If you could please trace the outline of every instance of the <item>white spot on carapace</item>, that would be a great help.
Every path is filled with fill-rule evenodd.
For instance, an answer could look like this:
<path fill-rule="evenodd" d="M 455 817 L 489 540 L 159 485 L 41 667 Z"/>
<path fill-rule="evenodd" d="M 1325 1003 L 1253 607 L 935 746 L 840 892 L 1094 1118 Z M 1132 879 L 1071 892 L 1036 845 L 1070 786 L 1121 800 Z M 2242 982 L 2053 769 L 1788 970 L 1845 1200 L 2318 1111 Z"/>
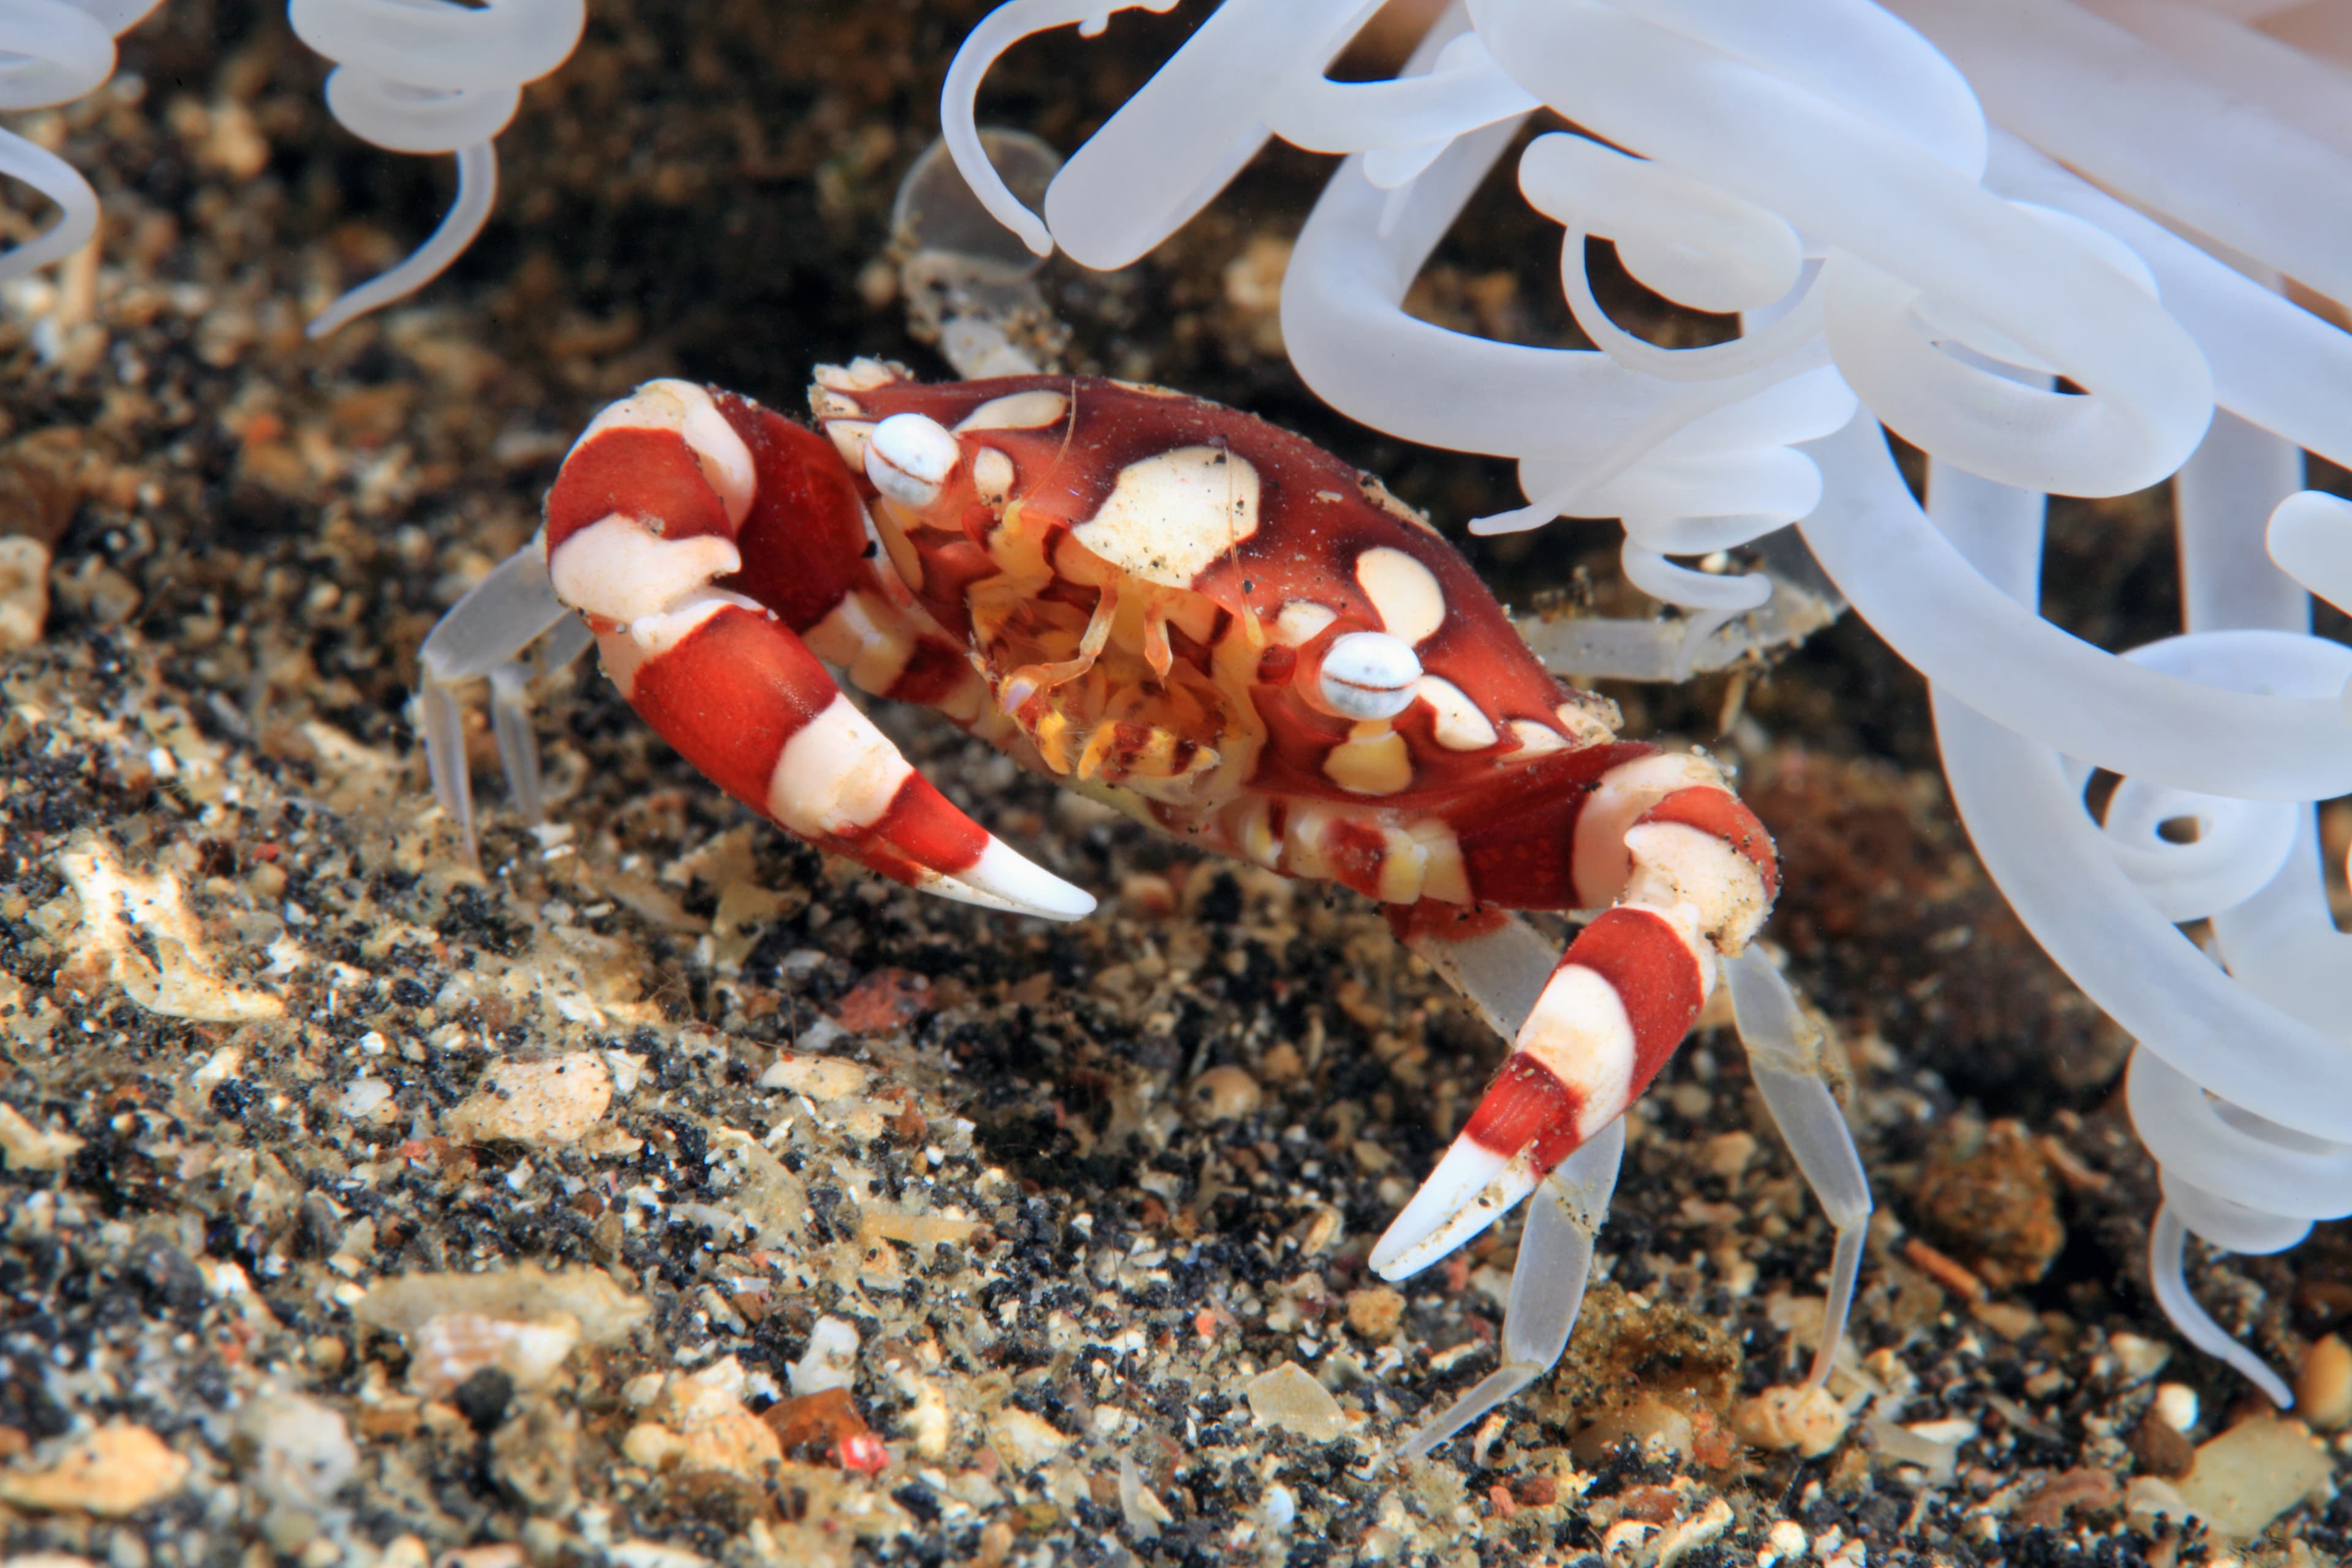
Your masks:
<path fill-rule="evenodd" d="M 820 363 L 814 371 L 814 379 L 819 387 L 837 392 L 851 394 L 873 390 L 905 378 L 900 369 L 887 362 L 863 356 L 853 360 L 847 367 Z"/>
<path fill-rule="evenodd" d="M 1059 423 L 1066 416 L 1070 403 L 1068 395 L 1057 391 L 1032 390 L 992 399 L 976 408 L 954 427 L 956 433 L 996 429 L 1034 429 Z"/>
<path fill-rule="evenodd" d="M 1512 753 L 1509 761 L 1525 762 L 1569 749 L 1569 743 L 1559 733 L 1538 721 L 1522 719 L 1509 721 L 1507 727 L 1519 743 L 1519 750 Z"/>
<path fill-rule="evenodd" d="M 1318 690 L 1323 706 L 1339 716 L 1362 721 L 1391 719 L 1410 705 L 1422 675 L 1421 665 L 1410 644 L 1385 633 L 1358 632 L 1339 636 L 1328 647 L 1321 664 Z"/>
<path fill-rule="evenodd" d="M 1197 446 L 1179 448 L 1132 463 L 1121 471 L 1112 491 L 1091 519 L 1072 531 L 1072 538 L 1089 552 L 1124 571 L 1167 586 L 1187 588 L 1216 560 L 1258 531 L 1260 483 L 1255 466 L 1224 447 Z"/>
<path fill-rule="evenodd" d="M 682 380 L 664 379 L 644 383 L 632 394 L 600 411 L 572 447 L 574 452 L 608 429 L 642 429 L 667 431 L 678 435 L 696 458 L 707 479 L 722 502 L 731 523 L 740 526 L 748 510 L 756 484 L 751 456 L 707 389 Z"/>
<path fill-rule="evenodd" d="M 1481 751 L 1495 744 L 1499 737 L 1494 725 L 1457 685 L 1438 676 L 1425 675 L 1418 682 L 1417 694 L 1430 703 L 1434 718 L 1434 734 L 1439 744 L 1453 751 Z"/>
<path fill-rule="evenodd" d="M 1386 632 L 1416 645 L 1435 632 L 1444 622 L 1445 609 L 1442 589 L 1430 568 L 1407 552 L 1387 545 L 1365 551 L 1356 561 L 1356 578 L 1380 616 Z"/>
<path fill-rule="evenodd" d="M 1426 865 L 1426 847 L 1407 829 L 1391 825 L 1382 826 L 1384 844 L 1376 896 L 1385 903 L 1404 904 L 1414 902 L 1422 896 Z"/>
<path fill-rule="evenodd" d="M 633 518 L 615 512 L 565 538 L 551 553 L 550 578 L 557 598 L 568 607 L 614 622 L 630 623 L 678 605 L 714 579 L 740 570 L 740 555 L 731 540 L 703 534 L 673 540 L 660 537 Z"/>
<path fill-rule="evenodd" d="M 1706 758 L 1687 753 L 1659 753 L 1622 763 L 1603 774 L 1577 817 L 1571 861 L 1580 908 L 1601 909 L 1615 901 L 1632 869 L 1625 836 L 1636 819 L 1662 799 L 1679 789 L 1696 785 L 1726 789 L 1720 774 Z"/>
<path fill-rule="evenodd" d="M 982 447 L 974 452 L 971 461 L 971 470 L 974 488 L 981 500 L 991 504 L 1002 503 L 1009 495 L 1015 479 L 1014 464 L 1005 453 L 994 447 Z"/>
<path fill-rule="evenodd" d="M 912 769 L 891 742 L 845 697 L 836 694 L 824 709 L 785 741 L 772 773 L 768 794 L 768 808 L 778 821 L 803 836 L 817 837 L 874 825 L 886 814 Z"/>
<path fill-rule="evenodd" d="M 1358 733 L 1330 750 L 1324 760 L 1323 772 L 1334 784 L 1353 794 L 1381 795 L 1395 794 L 1412 784 L 1412 770 L 1409 748 L 1403 737 L 1384 724 L 1358 725 Z"/>
<path fill-rule="evenodd" d="M 1309 601 L 1297 600 L 1282 605 L 1273 623 L 1274 638 L 1285 646 L 1295 647 L 1302 646 L 1318 635 L 1337 618 L 1337 612 L 1329 606 Z"/>
<path fill-rule="evenodd" d="M 960 447 L 953 435 L 933 419 L 920 414 L 904 413 L 888 416 L 874 427 L 866 441 L 864 469 L 882 495 L 919 511 L 934 502 L 960 459 Z"/>
<path fill-rule="evenodd" d="M 1630 1017 L 1615 986 L 1595 970 L 1570 962 L 1554 971 L 1517 1038 L 1517 1048 L 1547 1068 L 1580 1100 L 1578 1132 L 1588 1138 L 1625 1110 L 1636 1053 L 1636 1039 Z"/>

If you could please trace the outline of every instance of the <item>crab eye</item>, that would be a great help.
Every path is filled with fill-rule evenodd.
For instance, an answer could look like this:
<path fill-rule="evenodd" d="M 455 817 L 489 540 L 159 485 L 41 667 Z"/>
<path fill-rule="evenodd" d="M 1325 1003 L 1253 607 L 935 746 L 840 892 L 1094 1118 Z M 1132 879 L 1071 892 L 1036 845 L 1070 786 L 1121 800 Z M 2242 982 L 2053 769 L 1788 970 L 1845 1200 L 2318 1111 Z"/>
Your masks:
<path fill-rule="evenodd" d="M 889 416 L 874 426 L 867 441 L 864 466 L 868 478 L 883 495 L 918 510 L 933 503 L 960 458 L 957 439 L 938 422 L 919 414 L 904 413 Z"/>
<path fill-rule="evenodd" d="M 1324 704 L 1334 713 L 1359 721 L 1393 718 L 1412 703 L 1423 668 L 1411 645 L 1395 636 L 1376 632 L 1351 632 L 1336 638 L 1324 656 L 1319 671 L 1319 692 Z"/>

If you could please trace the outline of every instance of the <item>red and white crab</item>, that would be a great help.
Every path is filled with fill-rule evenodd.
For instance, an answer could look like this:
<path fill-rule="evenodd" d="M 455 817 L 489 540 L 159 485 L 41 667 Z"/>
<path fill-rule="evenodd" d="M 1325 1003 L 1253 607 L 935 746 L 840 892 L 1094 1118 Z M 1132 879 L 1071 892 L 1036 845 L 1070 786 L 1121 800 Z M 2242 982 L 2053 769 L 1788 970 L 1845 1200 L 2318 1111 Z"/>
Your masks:
<path fill-rule="evenodd" d="M 1514 1047 L 1449 1152 L 1370 1255 L 1381 1275 L 1402 1279 L 1458 1247 L 1534 1192 L 1505 1331 L 1505 1365 L 1414 1438 L 1420 1453 L 1548 1368 L 1567 1341 L 1622 1144 L 1621 1115 L 1663 1066 L 1726 973 L 1761 1089 L 1840 1230 L 1830 1304 L 1842 1321 L 1869 1202 L 1841 1114 L 1822 1082 L 1792 1002 L 1769 963 L 1742 952 L 1769 910 L 1780 875 L 1769 835 L 1706 757 L 1616 739 L 1614 708 L 1563 686 L 1531 654 L 1465 560 L 1374 479 L 1251 416 L 1150 386 L 1055 375 L 919 385 L 895 367 L 865 360 L 816 372 L 814 432 L 741 397 L 676 381 L 653 382 L 599 415 L 570 453 L 548 498 L 544 532 L 453 610 L 425 646 L 425 728 L 444 803 L 469 819 L 453 684 L 491 675 L 509 771 L 532 816 L 538 788 L 514 657 L 551 628 L 573 653 L 592 633 L 606 671 L 638 713 L 717 784 L 783 829 L 915 888 L 995 909 L 1061 921 L 1086 916 L 1095 901 L 976 825 L 920 776 L 835 683 L 931 707 L 1026 764 L 1181 840 L 1299 878 L 1336 881 L 1384 903 L 1396 933 L 1446 976 Z M 1595 911 L 1562 956 L 1510 910 Z"/>

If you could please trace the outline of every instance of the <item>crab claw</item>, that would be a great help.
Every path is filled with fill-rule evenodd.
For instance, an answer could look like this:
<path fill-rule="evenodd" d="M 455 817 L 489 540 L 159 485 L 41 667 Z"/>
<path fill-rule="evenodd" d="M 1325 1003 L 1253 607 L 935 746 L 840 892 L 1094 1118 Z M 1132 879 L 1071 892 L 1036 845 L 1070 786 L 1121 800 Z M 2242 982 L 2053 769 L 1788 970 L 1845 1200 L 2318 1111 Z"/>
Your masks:
<path fill-rule="evenodd" d="M 557 599 L 583 616 L 595 635 L 604 668 L 633 708 L 693 764 L 734 796 L 796 836 L 927 892 L 997 910 L 1067 921 L 1092 911 L 1095 900 L 998 840 L 943 797 L 850 700 L 806 642 L 770 605 L 715 584 L 721 580 L 765 593 L 765 574 L 746 574 L 737 529 L 762 518 L 767 489 L 813 506 L 821 488 L 791 485 L 774 436 L 755 426 L 757 456 L 725 406 L 698 387 L 663 381 L 605 411 L 573 451 L 548 500 L 548 574 Z M 818 516 L 781 521 L 838 531 L 853 520 Z"/>
<path fill-rule="evenodd" d="M 1557 1164 L 1618 1118 L 1654 1077 L 1695 1021 L 1714 979 L 1714 952 L 1700 932 L 1696 907 L 1679 902 L 1665 909 L 1626 903 L 1599 915 L 1571 943 L 1518 1032 L 1511 1054 L 1440 1164 L 1372 1249 L 1370 1265 L 1386 1279 L 1405 1278 L 1470 1240 L 1527 1196 Z"/>

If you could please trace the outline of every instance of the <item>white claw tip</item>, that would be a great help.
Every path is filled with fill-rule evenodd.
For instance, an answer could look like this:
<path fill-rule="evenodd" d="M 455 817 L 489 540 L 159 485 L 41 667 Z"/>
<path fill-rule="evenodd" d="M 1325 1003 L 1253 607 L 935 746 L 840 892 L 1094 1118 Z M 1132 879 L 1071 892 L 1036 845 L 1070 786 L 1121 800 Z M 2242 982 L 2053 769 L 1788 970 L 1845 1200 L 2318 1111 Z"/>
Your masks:
<path fill-rule="evenodd" d="M 1376 1275 L 1391 1281 L 1410 1277 L 1467 1242 L 1530 1194 L 1541 1179 L 1525 1154 L 1513 1159 L 1465 1139 L 1458 1137 L 1433 1172 L 1374 1246 L 1368 1261 Z"/>
<path fill-rule="evenodd" d="M 866 443 L 865 465 L 867 477 L 886 497 L 918 510 L 933 503 L 958 460 L 961 450 L 954 436 L 937 422 L 920 414 L 902 413 L 886 418 L 874 426 Z"/>
<path fill-rule="evenodd" d="M 1029 860 L 992 836 L 977 863 L 961 873 L 939 875 L 923 884 L 924 891 L 987 908 L 1060 921 L 1076 921 L 1092 913 L 1097 906 L 1095 898 Z"/>

